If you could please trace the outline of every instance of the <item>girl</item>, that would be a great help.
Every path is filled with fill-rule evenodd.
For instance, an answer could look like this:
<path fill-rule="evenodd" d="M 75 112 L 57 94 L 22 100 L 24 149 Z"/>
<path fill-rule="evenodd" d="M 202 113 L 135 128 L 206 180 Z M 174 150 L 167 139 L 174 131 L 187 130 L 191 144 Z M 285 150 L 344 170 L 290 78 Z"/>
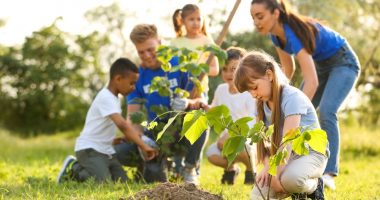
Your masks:
<path fill-rule="evenodd" d="M 268 162 L 268 158 L 276 152 L 282 138 L 283 134 L 293 128 L 302 127 L 307 127 L 311 129 L 319 128 L 316 112 L 311 102 L 304 93 L 288 84 L 284 75 L 281 71 L 277 63 L 268 54 L 257 52 L 251 52 L 242 59 L 236 71 L 234 78 L 234 82 L 237 88 L 240 92 L 247 91 L 257 100 L 258 116 L 258 120 L 263 120 L 266 125 L 274 124 L 274 132 L 271 138 L 272 142 L 268 151 L 262 142 L 257 144 L 257 156 L 258 162 L 264 164 L 263 170 L 257 175 L 256 180 L 262 192 L 266 195 L 268 190 L 269 176 L 268 171 L 269 167 Z M 287 164 L 277 167 L 277 176 L 273 177 L 271 181 L 270 192 L 270 198 L 283 198 L 292 194 L 307 194 L 309 198 L 316 199 L 324 199 L 323 194 L 323 186 L 320 178 L 327 163 L 327 157 L 309 148 L 310 152 L 309 155 L 299 156 L 292 152 L 287 159 Z M 261 199 L 259 191 L 256 186 L 252 191 L 251 199 Z M 287 147 L 289 153 L 290 148 Z"/>
<path fill-rule="evenodd" d="M 328 133 L 329 146 L 331 154 L 325 171 L 324 180 L 325 184 L 331 189 L 335 190 L 335 184 L 332 176 L 338 176 L 339 142 L 339 132 L 337 116 L 337 111 L 351 90 L 354 86 L 360 70 L 360 65 L 357 57 L 346 40 L 341 35 L 318 22 L 317 20 L 300 15 L 291 11 L 285 0 L 253 0 L 251 4 L 251 14 L 255 25 L 258 31 L 263 34 L 269 34 L 277 51 L 284 71 L 288 78 L 292 78 L 295 68 L 294 62 L 292 56 L 295 55 L 301 69 L 304 80 L 302 90 L 312 102 L 315 108 L 319 108 L 319 119 L 322 129 Z"/>
<path fill-rule="evenodd" d="M 226 64 L 222 69 L 222 78 L 225 83 L 219 85 L 216 90 L 211 106 L 226 105 L 230 110 L 233 120 L 236 120 L 243 117 L 249 116 L 256 118 L 257 112 L 255 98 L 254 100 L 248 92 L 239 93 L 233 83 L 233 74 L 240 60 L 246 52 L 243 48 L 231 47 L 227 49 L 227 59 Z M 241 152 L 237 157 L 232 165 L 228 168 L 228 162 L 226 158 L 222 156 L 221 152 L 224 144 L 228 136 L 227 131 L 224 131 L 215 143 L 211 144 L 206 153 L 208 160 L 215 165 L 224 168 L 224 173 L 221 180 L 222 184 L 234 184 L 236 178 L 240 171 L 239 167 L 237 165 L 238 161 L 242 163 L 246 166 L 244 184 L 254 184 L 255 171 L 255 167 L 250 164 L 256 164 L 255 157 L 255 151 L 252 145 L 247 145 L 247 148 L 250 154 L 251 159 L 246 151 Z"/>
<path fill-rule="evenodd" d="M 173 23 L 177 38 L 173 39 L 171 45 L 180 48 L 185 47 L 193 51 L 198 47 L 206 45 L 214 44 L 213 40 L 208 34 L 206 28 L 206 24 L 204 19 L 198 6 L 194 4 L 187 4 L 181 9 L 177 9 L 173 15 Z M 219 65 L 217 60 L 215 56 L 210 64 L 208 75 L 213 76 L 217 76 L 219 72 Z M 200 60 L 206 62 L 209 54 L 202 54 Z"/>

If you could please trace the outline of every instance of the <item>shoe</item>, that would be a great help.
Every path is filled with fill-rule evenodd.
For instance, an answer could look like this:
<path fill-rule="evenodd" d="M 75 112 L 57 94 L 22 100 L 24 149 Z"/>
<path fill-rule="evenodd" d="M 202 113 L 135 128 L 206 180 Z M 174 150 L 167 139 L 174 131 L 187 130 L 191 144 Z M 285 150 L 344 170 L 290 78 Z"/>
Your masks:
<path fill-rule="evenodd" d="M 78 162 L 77 161 L 75 157 L 71 155 L 70 155 L 66 157 L 57 178 L 57 183 L 62 183 L 64 181 L 72 179 L 73 175 L 72 169 L 74 164 Z"/>
<path fill-rule="evenodd" d="M 292 194 L 291 195 L 291 199 L 294 200 L 307 200 L 307 195 L 303 193 L 294 193 Z"/>
<path fill-rule="evenodd" d="M 197 173 L 195 167 L 193 168 L 183 167 L 182 170 L 181 174 L 183 178 L 184 182 L 189 183 L 191 183 L 195 185 L 199 185 L 199 181 Z"/>
<path fill-rule="evenodd" d="M 307 195 L 307 197 L 313 200 L 322 200 L 326 199 L 324 197 L 324 185 L 323 180 L 322 178 L 318 178 L 318 184 L 316 190 L 312 193 Z"/>
<path fill-rule="evenodd" d="M 245 175 L 244 184 L 251 185 L 253 185 L 255 183 L 255 179 L 256 173 L 255 173 L 251 171 L 245 171 Z"/>
<path fill-rule="evenodd" d="M 234 170 L 228 171 L 224 170 L 224 173 L 222 177 L 221 182 L 223 184 L 233 185 L 234 184 L 237 177 L 240 172 L 240 168 L 238 167 Z"/>
<path fill-rule="evenodd" d="M 336 190 L 336 186 L 335 183 L 333 176 L 332 176 L 328 174 L 324 174 L 322 177 L 324 185 L 328 188 L 332 190 Z"/>

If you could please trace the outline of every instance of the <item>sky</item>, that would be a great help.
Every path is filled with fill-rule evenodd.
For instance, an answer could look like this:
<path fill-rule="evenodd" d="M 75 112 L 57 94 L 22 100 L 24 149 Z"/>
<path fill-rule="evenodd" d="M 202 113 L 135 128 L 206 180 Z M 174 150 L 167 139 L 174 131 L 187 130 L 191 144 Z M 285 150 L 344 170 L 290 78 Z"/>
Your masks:
<path fill-rule="evenodd" d="M 57 22 L 58 27 L 63 31 L 75 34 L 85 34 L 90 32 L 94 29 L 83 16 L 85 12 L 99 6 L 106 6 L 116 2 L 120 5 L 121 9 L 131 13 L 135 13 L 137 17 L 131 17 L 126 19 L 125 34 L 128 35 L 133 26 L 138 23 L 151 23 L 156 24 L 159 28 L 159 33 L 164 37 L 175 37 L 172 23 L 167 17 L 172 15 L 176 8 L 181 8 L 188 3 L 197 3 L 200 1 L 194 0 L 105 0 L 35 0 L 31 1 L 23 0 L 0 0 L 0 18 L 6 21 L 6 25 L 0 28 L 0 44 L 8 46 L 23 44 L 25 36 L 30 36 L 32 32 L 40 29 L 53 23 L 55 19 L 61 16 L 63 18 Z M 242 0 L 235 16 L 231 24 L 230 29 L 233 33 L 249 30 L 253 30 L 253 24 L 249 12 L 250 0 Z M 233 7 L 235 0 L 203 0 L 203 3 L 198 4 L 204 14 L 211 14 L 213 10 L 226 8 L 229 12 Z M 221 30 L 216 30 L 210 27 L 210 33 L 217 33 Z"/>

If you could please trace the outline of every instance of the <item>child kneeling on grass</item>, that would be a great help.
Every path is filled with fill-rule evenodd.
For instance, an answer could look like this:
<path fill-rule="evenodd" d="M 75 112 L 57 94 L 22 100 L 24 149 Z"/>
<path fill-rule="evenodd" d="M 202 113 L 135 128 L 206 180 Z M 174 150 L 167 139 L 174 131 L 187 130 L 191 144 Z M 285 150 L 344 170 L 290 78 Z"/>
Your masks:
<path fill-rule="evenodd" d="M 234 78 L 234 83 L 240 92 L 247 91 L 257 99 L 258 120 L 263 120 L 267 127 L 273 123 L 274 129 L 271 140 L 270 148 L 267 149 L 262 141 L 257 144 L 257 158 L 259 162 L 264 164 L 264 169 L 255 177 L 259 187 L 254 187 L 251 194 L 251 199 L 262 199 L 260 191 L 266 196 L 270 187 L 269 199 L 282 199 L 292 195 L 292 199 L 303 199 L 310 198 L 314 200 L 324 200 L 322 176 L 327 163 L 328 145 L 325 148 L 323 154 L 309 147 L 309 154 L 305 155 L 298 155 L 291 150 L 291 145 L 286 147 L 289 153 L 284 165 L 277 166 L 277 176 L 271 177 L 268 172 L 269 168 L 269 156 L 275 154 L 285 133 L 292 129 L 301 128 L 315 129 L 320 127 L 316 112 L 311 102 L 303 92 L 287 83 L 285 76 L 277 64 L 272 57 L 264 53 L 254 51 L 243 57 L 236 71 Z"/>
<path fill-rule="evenodd" d="M 233 120 L 236 120 L 240 118 L 249 116 L 255 118 L 257 114 L 256 103 L 254 98 L 247 92 L 239 93 L 233 83 L 233 74 L 240 60 L 246 51 L 243 48 L 231 47 L 227 49 L 227 61 L 222 70 L 222 78 L 225 83 L 219 85 L 215 92 L 211 107 L 222 105 L 226 105 L 230 110 Z M 221 183 L 226 184 L 234 184 L 238 174 L 240 173 L 240 169 L 237 164 L 239 162 L 243 163 L 246 167 L 244 183 L 247 184 L 253 184 L 255 179 L 255 146 L 247 145 L 248 152 L 244 151 L 238 155 L 231 166 L 228 166 L 228 162 L 221 152 L 224 144 L 228 136 L 227 131 L 224 131 L 215 143 L 211 144 L 206 152 L 209 162 L 217 166 L 224 168 L 224 173 L 221 180 Z"/>
<path fill-rule="evenodd" d="M 75 149 L 77 161 L 74 156 L 68 156 L 65 160 L 57 179 L 58 183 L 68 180 L 84 181 L 93 177 L 95 181 L 102 182 L 107 180 L 120 181 L 124 182 L 128 179 L 124 170 L 115 155 L 115 151 L 112 145 L 113 140 L 116 134 L 116 128 L 123 132 L 126 138 L 137 144 L 142 150 L 148 160 L 154 158 L 157 154 L 156 150 L 145 144 L 141 139 L 141 133 L 134 129 L 130 121 L 123 118 L 121 114 L 121 106 L 118 94 L 125 96 L 135 89 L 135 84 L 139 76 L 138 69 L 135 64 L 125 58 L 119 58 L 111 65 L 110 72 L 110 81 L 107 87 L 102 89 L 97 95 L 91 105 L 86 117 L 85 125 L 80 135 L 76 141 Z"/>

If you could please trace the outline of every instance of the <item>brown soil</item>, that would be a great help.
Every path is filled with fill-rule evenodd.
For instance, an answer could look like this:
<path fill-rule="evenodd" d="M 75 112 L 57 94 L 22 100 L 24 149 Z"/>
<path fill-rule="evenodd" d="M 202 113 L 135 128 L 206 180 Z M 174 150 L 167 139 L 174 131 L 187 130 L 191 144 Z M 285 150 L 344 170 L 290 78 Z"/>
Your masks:
<path fill-rule="evenodd" d="M 151 189 L 143 190 L 137 193 L 133 196 L 126 198 L 129 200 L 143 200 L 147 199 L 152 200 L 222 200 L 222 197 L 197 188 L 194 184 L 184 183 L 178 184 L 167 182 L 166 183 L 162 183 Z"/>

